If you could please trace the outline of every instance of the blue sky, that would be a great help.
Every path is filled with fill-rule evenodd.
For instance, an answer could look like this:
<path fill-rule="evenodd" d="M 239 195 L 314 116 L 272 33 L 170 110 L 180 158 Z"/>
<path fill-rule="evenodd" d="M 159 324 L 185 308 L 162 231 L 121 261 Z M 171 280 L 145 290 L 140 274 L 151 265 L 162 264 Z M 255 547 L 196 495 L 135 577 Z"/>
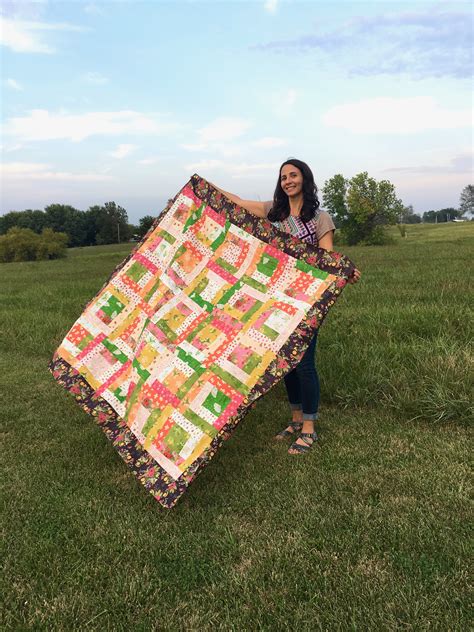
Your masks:
<path fill-rule="evenodd" d="M 366 170 L 373 177 L 392 181 L 405 204 L 412 204 L 417 212 L 458 205 L 460 191 L 472 180 L 472 16 L 469 2 L 337 2 L 287 0 L 136 2 L 41 1 L 25 2 L 4 0 L 1 12 L 2 116 L 2 212 L 42 207 L 54 202 L 71 204 L 82 209 L 114 199 L 128 210 L 130 222 L 159 211 L 194 172 L 245 198 L 271 200 L 280 163 L 291 155 L 310 163 L 320 189 L 328 178 L 339 172 L 349 177 Z"/>

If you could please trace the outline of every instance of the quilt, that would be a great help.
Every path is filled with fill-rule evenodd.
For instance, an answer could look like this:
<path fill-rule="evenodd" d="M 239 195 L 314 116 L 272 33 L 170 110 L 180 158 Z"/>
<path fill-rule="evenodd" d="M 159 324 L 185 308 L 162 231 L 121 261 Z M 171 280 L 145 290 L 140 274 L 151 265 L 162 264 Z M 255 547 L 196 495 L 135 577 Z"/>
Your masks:
<path fill-rule="evenodd" d="M 165 508 L 173 507 L 202 468 L 206 466 L 255 401 L 265 393 L 299 362 L 313 335 L 340 294 L 355 266 L 342 254 L 319 249 L 276 229 L 270 222 L 256 217 L 232 202 L 200 176 L 194 174 L 131 254 L 122 262 L 73 325 L 55 353 L 49 367 L 55 379 L 76 397 L 78 404 L 94 418 L 139 480 Z"/>

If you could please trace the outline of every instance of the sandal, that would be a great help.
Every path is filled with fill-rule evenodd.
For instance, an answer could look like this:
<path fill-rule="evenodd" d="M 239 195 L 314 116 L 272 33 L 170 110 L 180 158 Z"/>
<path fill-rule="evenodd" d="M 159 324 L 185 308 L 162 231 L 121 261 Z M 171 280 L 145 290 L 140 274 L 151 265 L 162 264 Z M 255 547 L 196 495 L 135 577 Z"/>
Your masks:
<path fill-rule="evenodd" d="M 287 427 L 275 435 L 275 439 L 281 440 L 282 439 L 286 439 L 287 437 L 292 436 L 296 434 L 302 430 L 303 422 L 301 421 L 292 421 L 288 423 Z M 294 429 L 291 431 L 287 429 L 289 426 Z"/>
<path fill-rule="evenodd" d="M 300 433 L 298 439 L 300 438 L 304 441 L 304 445 L 297 443 L 296 441 L 292 443 L 288 451 L 290 455 L 295 455 L 299 453 L 300 454 L 308 452 L 314 443 L 314 442 L 318 440 L 318 436 L 316 432 L 310 433 Z M 289 450 L 294 450 L 297 452 L 292 454 Z"/>

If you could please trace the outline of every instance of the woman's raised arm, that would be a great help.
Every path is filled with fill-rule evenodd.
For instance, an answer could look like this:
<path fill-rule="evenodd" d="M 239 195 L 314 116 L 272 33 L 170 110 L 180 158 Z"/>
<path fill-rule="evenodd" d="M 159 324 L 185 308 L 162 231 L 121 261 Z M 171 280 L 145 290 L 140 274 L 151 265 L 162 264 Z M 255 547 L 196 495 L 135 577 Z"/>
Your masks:
<path fill-rule="evenodd" d="M 249 200 L 245 200 L 236 195 L 223 190 L 215 185 L 216 184 L 211 183 L 215 188 L 227 197 L 232 201 L 245 209 L 257 217 L 266 218 L 267 212 L 264 202 Z"/>

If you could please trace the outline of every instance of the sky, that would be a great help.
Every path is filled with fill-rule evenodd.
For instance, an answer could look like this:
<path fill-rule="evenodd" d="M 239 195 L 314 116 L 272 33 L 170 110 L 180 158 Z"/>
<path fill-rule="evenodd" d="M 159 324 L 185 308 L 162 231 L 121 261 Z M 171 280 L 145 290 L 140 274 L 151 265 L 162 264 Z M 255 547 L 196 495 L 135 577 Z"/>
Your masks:
<path fill-rule="evenodd" d="M 461 189 L 472 181 L 472 12 L 470 2 L 392 1 L 202 0 L 89 2 L 85 0 L 23 2 L 3 0 L 1 11 L 1 213 L 61 203 L 83 209 L 112 200 L 127 210 L 130 222 L 158 213 L 194 172 L 245 199 L 271 200 L 281 162 L 294 156 L 310 164 L 319 188 L 337 172 L 349 178 L 365 170 L 377 180 L 388 179 L 395 185 L 398 196 L 420 214 L 431 209 L 458 207 Z"/>

